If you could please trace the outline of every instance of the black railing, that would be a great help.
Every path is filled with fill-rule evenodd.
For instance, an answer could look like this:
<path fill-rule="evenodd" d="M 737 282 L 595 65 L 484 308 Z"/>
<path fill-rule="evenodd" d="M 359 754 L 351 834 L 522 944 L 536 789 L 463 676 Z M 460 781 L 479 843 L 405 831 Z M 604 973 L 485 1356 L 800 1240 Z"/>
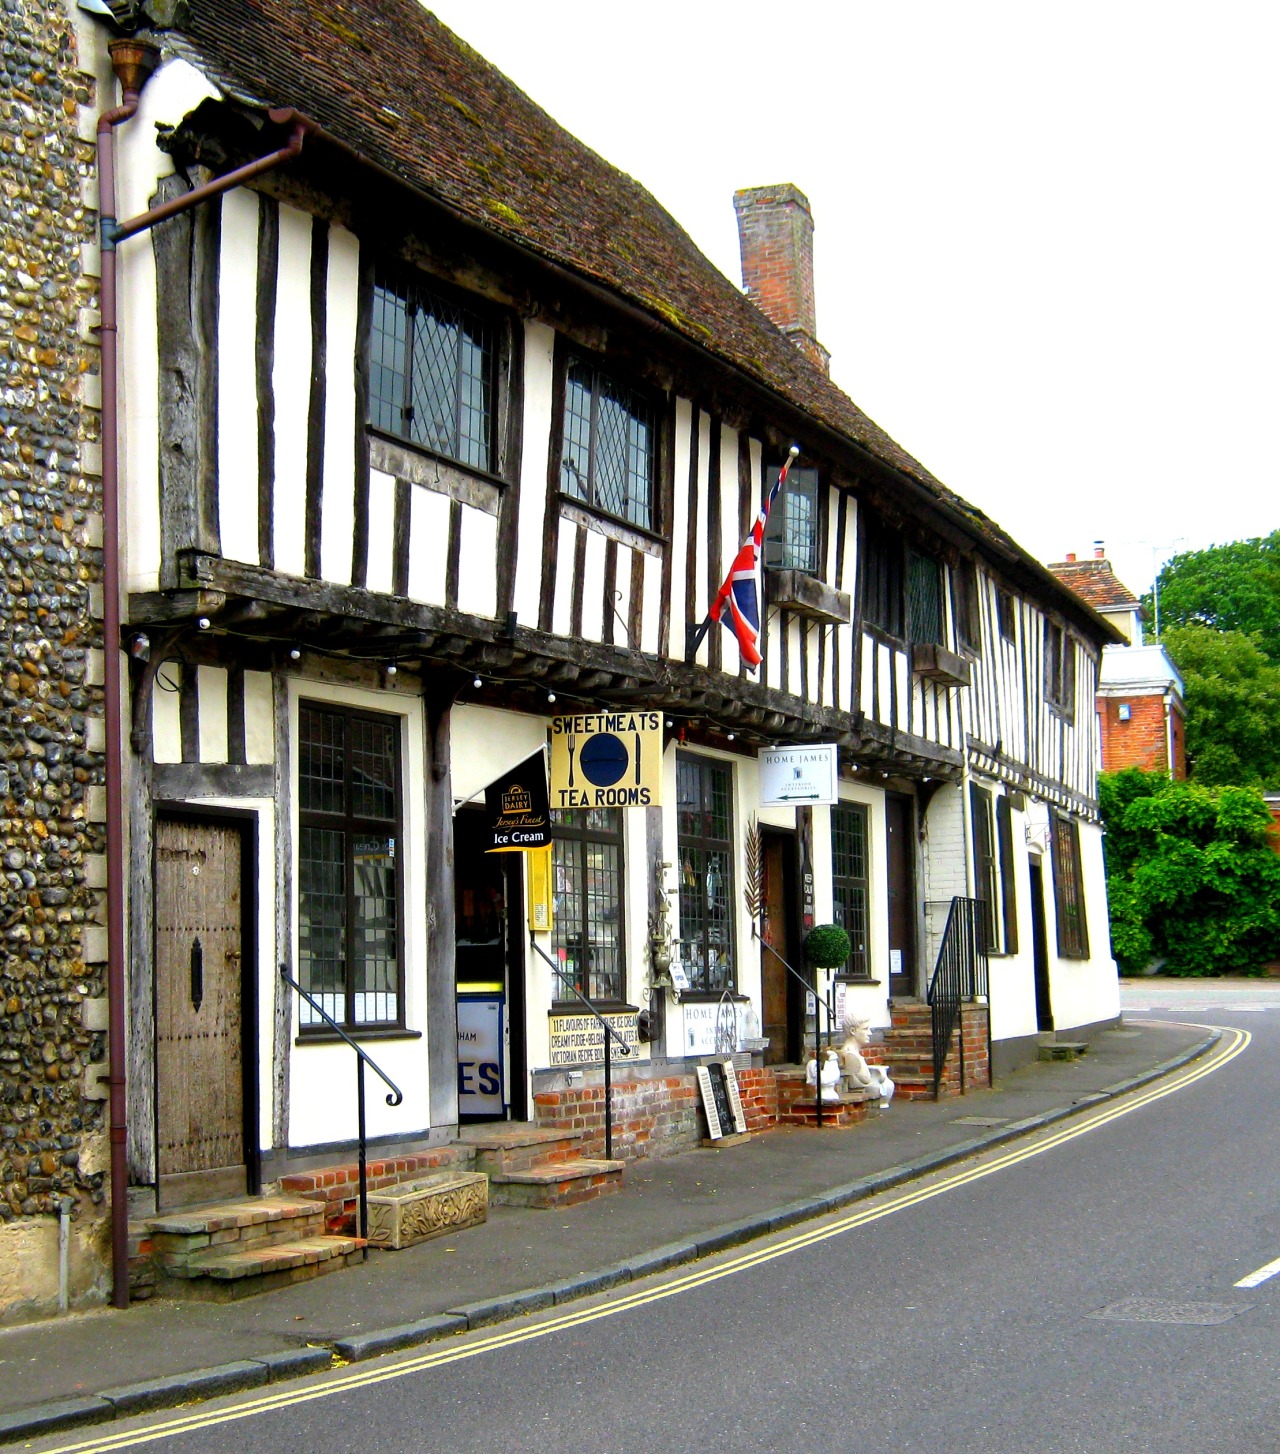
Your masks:
<path fill-rule="evenodd" d="M 309 992 L 289 975 L 286 965 L 280 965 L 280 976 L 355 1053 L 357 1058 L 358 1164 L 359 1203 L 359 1235 L 366 1243 L 363 1254 L 365 1261 L 368 1257 L 367 1166 L 367 1152 L 364 1067 L 367 1063 L 389 1088 L 385 1103 L 392 1107 L 399 1106 L 403 1100 L 403 1093 L 368 1054 L 338 1025 Z"/>
<path fill-rule="evenodd" d="M 987 962 L 982 918 L 984 907 L 980 900 L 961 897 L 953 897 L 928 994 L 932 1022 L 933 1090 L 935 1101 L 939 1098 L 943 1073 L 952 1038 L 961 1019 L 963 1001 L 988 995 Z M 959 1038 L 959 1069 L 961 1091 L 965 1085 L 964 1039 L 962 1031 Z"/>
<path fill-rule="evenodd" d="M 540 947 L 530 931 L 530 946 L 548 965 L 573 995 L 601 1025 L 603 1033 L 603 1050 L 605 1122 L 605 1158 L 612 1162 L 612 1102 L 611 1043 L 616 1041 L 623 1056 L 631 1056 L 632 1049 L 618 1031 L 611 1026 L 595 1005 L 578 987 L 575 979 Z"/>
<path fill-rule="evenodd" d="M 821 1072 L 822 1066 L 822 1047 L 819 1010 L 825 1010 L 827 1018 L 827 1044 L 830 1045 L 835 1012 L 834 987 L 830 988 L 829 996 L 818 996 L 816 982 L 812 984 L 797 970 L 770 944 L 761 938 L 761 943 L 803 987 L 807 995 L 812 995 L 814 1006 L 815 1108 L 816 1124 L 820 1128 L 823 1122 Z"/>

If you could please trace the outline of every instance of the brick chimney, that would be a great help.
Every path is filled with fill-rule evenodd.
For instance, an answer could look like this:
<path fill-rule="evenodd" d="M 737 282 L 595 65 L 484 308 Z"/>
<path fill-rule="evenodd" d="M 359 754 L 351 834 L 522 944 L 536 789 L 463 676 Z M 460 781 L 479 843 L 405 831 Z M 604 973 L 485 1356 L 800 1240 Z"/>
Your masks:
<path fill-rule="evenodd" d="M 792 183 L 738 190 L 733 196 L 737 216 L 744 286 L 750 299 L 824 372 L 829 372 L 829 354 L 816 338 L 812 240 L 813 222 L 808 199 Z"/>

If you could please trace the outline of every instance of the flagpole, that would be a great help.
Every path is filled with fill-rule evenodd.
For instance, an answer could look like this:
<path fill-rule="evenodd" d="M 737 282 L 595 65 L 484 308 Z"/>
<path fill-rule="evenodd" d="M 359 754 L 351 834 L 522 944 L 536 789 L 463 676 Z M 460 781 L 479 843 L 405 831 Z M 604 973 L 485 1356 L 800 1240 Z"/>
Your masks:
<path fill-rule="evenodd" d="M 710 628 L 713 619 L 710 608 L 698 627 L 686 627 L 686 642 L 685 665 L 693 665 L 698 651 Z M 787 457 L 781 468 L 779 480 L 774 488 L 780 491 L 786 480 L 791 466 L 800 453 L 799 446 L 793 443 L 789 448 Z M 771 495 L 767 494 L 763 512 L 766 519 L 770 507 Z M 716 599 L 721 595 L 718 591 Z"/>

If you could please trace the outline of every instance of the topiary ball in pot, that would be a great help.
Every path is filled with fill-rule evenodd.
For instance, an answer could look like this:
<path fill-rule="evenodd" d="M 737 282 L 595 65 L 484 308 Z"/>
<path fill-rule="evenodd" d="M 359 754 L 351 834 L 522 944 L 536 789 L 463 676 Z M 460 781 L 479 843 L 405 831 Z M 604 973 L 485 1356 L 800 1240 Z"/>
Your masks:
<path fill-rule="evenodd" d="M 838 969 L 847 962 L 851 953 L 851 942 L 845 930 L 837 924 L 822 924 L 814 927 L 805 938 L 803 946 L 805 955 L 810 964 L 823 969 Z"/>

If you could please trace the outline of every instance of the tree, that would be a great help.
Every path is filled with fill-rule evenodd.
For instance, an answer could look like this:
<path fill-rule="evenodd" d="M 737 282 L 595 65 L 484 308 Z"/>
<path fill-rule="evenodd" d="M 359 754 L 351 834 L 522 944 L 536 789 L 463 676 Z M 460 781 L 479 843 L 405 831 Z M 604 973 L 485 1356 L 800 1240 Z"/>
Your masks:
<path fill-rule="evenodd" d="M 1257 537 L 1176 555 L 1164 565 L 1157 578 L 1160 629 L 1197 624 L 1220 631 L 1238 631 L 1250 636 L 1272 662 L 1280 665 L 1280 529 L 1264 537 Z M 1149 594 L 1142 603 L 1154 620 L 1154 599 Z"/>
<path fill-rule="evenodd" d="M 1237 630 L 1218 630 L 1197 622 L 1164 631 L 1162 641 L 1183 677 L 1186 690 L 1187 722 L 1186 746 L 1193 780 L 1206 784 L 1253 784 L 1268 787 L 1280 786 L 1280 662 L 1272 661 L 1251 637 Z"/>
<path fill-rule="evenodd" d="M 1272 817 L 1258 790 L 1232 786 L 1213 789 L 1194 783 L 1173 783 L 1162 775 L 1129 770 L 1100 777 L 1100 798 L 1107 827 L 1106 849 L 1113 952 L 1125 973 L 1140 973 L 1153 958 L 1164 959 L 1163 972 L 1181 976 L 1260 973 L 1266 963 L 1280 955 L 1280 855 L 1271 848 Z"/>

